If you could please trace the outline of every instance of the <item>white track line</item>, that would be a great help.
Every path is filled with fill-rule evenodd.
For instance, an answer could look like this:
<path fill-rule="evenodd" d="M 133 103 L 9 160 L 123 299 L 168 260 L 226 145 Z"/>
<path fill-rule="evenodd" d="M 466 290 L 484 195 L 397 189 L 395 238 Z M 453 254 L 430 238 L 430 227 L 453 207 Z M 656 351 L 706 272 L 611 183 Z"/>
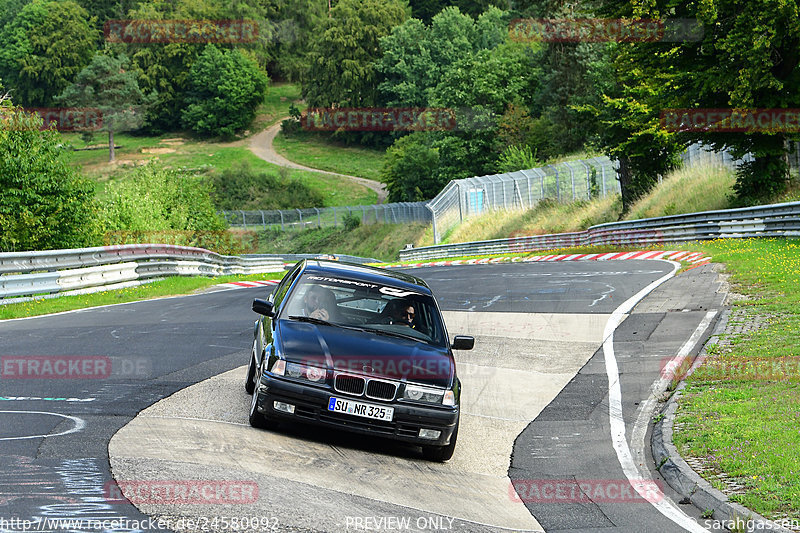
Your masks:
<path fill-rule="evenodd" d="M 707 533 L 706 529 L 701 526 L 677 507 L 661 493 L 657 501 L 652 501 L 653 486 L 642 482 L 645 477 L 634 462 L 629 444 L 626 438 L 626 431 L 622 407 L 622 398 L 617 361 L 615 357 L 613 341 L 614 332 L 624 320 L 628 312 L 641 300 L 660 285 L 675 275 L 676 271 L 680 268 L 680 264 L 673 262 L 673 271 L 648 285 L 617 308 L 607 322 L 604 332 L 603 352 L 608 380 L 609 415 L 612 444 L 624 473 L 634 489 L 663 515 L 682 528 L 693 533 Z"/>
<path fill-rule="evenodd" d="M 662 371 L 660 379 L 656 381 L 647 400 L 640 405 L 638 416 L 631 435 L 631 441 L 635 463 L 643 466 L 645 462 L 645 439 L 650 419 L 657 405 L 659 396 L 667 389 L 672 380 L 672 376 L 667 376 L 668 372 Z M 699 341 L 717 314 L 718 310 L 712 310 L 707 312 L 692 335 L 683 345 L 677 354 L 667 365 L 663 365 L 663 369 L 674 368 L 688 356 Z"/>
<path fill-rule="evenodd" d="M 60 417 L 71 421 L 75 424 L 73 428 L 59 433 L 51 434 L 46 434 L 25 436 L 0 438 L 0 441 L 23 440 L 30 439 L 56 437 L 78 432 L 82 430 L 85 426 L 85 421 L 77 417 L 50 412 L 32 411 L 0 411 L 0 413 L 24 414 L 45 415 Z"/>

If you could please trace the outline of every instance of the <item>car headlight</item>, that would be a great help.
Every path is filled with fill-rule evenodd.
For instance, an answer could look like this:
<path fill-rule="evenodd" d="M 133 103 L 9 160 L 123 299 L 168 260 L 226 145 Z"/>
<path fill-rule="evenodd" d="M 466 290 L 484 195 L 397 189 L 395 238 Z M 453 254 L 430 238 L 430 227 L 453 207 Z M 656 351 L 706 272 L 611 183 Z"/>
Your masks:
<path fill-rule="evenodd" d="M 319 382 L 325 378 L 326 374 L 326 370 L 318 367 L 301 364 L 300 363 L 286 362 L 286 375 L 293 378 L 306 380 L 315 383 Z"/>
<path fill-rule="evenodd" d="M 410 400 L 420 402 L 442 404 L 445 396 L 445 390 L 410 385 L 406 385 L 403 397 Z"/>

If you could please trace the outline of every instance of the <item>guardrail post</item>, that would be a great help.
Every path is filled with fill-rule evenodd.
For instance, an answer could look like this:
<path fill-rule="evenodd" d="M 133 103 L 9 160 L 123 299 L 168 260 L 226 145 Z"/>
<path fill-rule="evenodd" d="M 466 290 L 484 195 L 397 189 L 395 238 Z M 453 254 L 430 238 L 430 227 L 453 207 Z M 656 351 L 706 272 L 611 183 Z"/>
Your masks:
<path fill-rule="evenodd" d="M 298 211 L 299 219 L 299 225 L 300 229 L 304 229 L 304 225 L 302 217 L 302 213 L 301 210 L 296 208 L 297 213 Z"/>
<path fill-rule="evenodd" d="M 459 219 L 462 223 L 464 219 L 463 215 L 463 211 L 462 204 L 463 203 L 465 199 L 462 195 L 461 183 L 456 183 L 458 203 L 459 209 Z"/>
<path fill-rule="evenodd" d="M 587 193 L 587 200 L 591 200 L 591 183 L 590 166 L 583 160 L 578 160 L 582 163 L 586 170 Z"/>
<path fill-rule="evenodd" d="M 557 201 L 560 202 L 560 192 L 559 173 L 557 169 L 554 165 L 550 164 L 552 165 L 546 165 L 551 168 L 552 168 L 555 174 L 556 189 L 557 197 Z"/>
<path fill-rule="evenodd" d="M 432 217 L 432 224 L 433 230 L 434 244 L 439 244 L 440 240 L 440 237 L 439 232 L 437 227 L 436 212 L 427 205 L 425 206 L 431 211 Z"/>
<path fill-rule="evenodd" d="M 317 214 L 318 222 L 318 228 L 321 228 L 321 222 L 320 211 L 317 207 L 314 208 Z"/>
<path fill-rule="evenodd" d="M 571 181 L 572 193 L 572 197 L 573 203 L 575 200 L 575 190 L 574 171 L 571 164 L 570 166 L 569 162 L 567 162 L 563 163 L 566 165 L 570 172 Z"/>
<path fill-rule="evenodd" d="M 243 226 L 246 230 L 247 229 L 246 220 L 245 212 L 243 211 L 241 211 L 243 220 Z"/>
<path fill-rule="evenodd" d="M 264 211 L 262 210 L 260 210 L 261 215 L 262 219 L 262 226 L 266 228 L 266 225 Z"/>
<path fill-rule="evenodd" d="M 284 221 L 284 217 L 283 210 L 279 210 L 280 217 L 281 221 L 281 227 L 282 231 L 285 231 Z"/>

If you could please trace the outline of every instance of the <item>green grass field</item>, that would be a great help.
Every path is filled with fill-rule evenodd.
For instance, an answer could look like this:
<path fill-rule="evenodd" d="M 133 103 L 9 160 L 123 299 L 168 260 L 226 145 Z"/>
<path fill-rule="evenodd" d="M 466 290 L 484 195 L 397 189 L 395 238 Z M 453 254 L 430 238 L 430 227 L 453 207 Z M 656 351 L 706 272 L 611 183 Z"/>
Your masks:
<path fill-rule="evenodd" d="M 84 173 L 97 183 L 97 193 L 102 198 L 106 183 L 127 177 L 126 170 L 153 160 L 172 168 L 180 168 L 200 173 L 231 168 L 240 162 L 247 161 L 254 170 L 276 173 L 281 172 L 281 167 L 267 162 L 254 155 L 243 142 L 231 143 L 213 143 L 178 137 L 174 135 L 148 138 L 118 134 L 116 143 L 121 147 L 117 152 L 117 164 L 109 165 L 107 161 L 107 150 L 77 151 L 71 153 L 72 163 L 82 168 Z M 302 170 L 286 169 L 284 174 L 289 178 L 301 180 L 321 192 L 325 199 L 323 207 L 373 204 L 377 202 L 377 193 L 346 178 Z M 64 135 L 65 140 L 79 147 L 84 143 L 77 134 Z"/>
<path fill-rule="evenodd" d="M 264 103 L 259 106 L 256 119 L 251 127 L 251 132 L 257 132 L 265 129 L 279 120 L 289 115 L 289 107 L 293 102 L 300 110 L 304 107 L 301 97 L 301 89 L 298 84 L 290 83 L 281 83 L 273 84 L 271 83 Z"/>
<path fill-rule="evenodd" d="M 299 132 L 289 136 L 279 133 L 276 137 L 273 144 L 276 151 L 291 161 L 312 168 L 323 170 L 380 181 L 380 175 L 386 151 L 354 146 L 349 146 L 329 140 L 327 135 L 305 132 Z"/>
<path fill-rule="evenodd" d="M 673 436 L 678 449 L 685 455 L 701 459 L 708 469 L 703 475 L 713 484 L 721 488 L 717 473 L 745 487 L 743 492 L 730 498 L 769 518 L 800 518 L 800 429 L 800 344 L 800 241 L 768 239 L 732 239 L 690 245 L 691 249 L 709 253 L 715 261 L 725 263 L 736 291 L 749 297 L 734 306 L 748 316 L 769 316 L 767 326 L 753 333 L 737 337 L 726 351 L 710 346 L 711 357 L 707 363 L 687 378 L 687 386 L 680 399 L 676 422 L 680 428 Z"/>

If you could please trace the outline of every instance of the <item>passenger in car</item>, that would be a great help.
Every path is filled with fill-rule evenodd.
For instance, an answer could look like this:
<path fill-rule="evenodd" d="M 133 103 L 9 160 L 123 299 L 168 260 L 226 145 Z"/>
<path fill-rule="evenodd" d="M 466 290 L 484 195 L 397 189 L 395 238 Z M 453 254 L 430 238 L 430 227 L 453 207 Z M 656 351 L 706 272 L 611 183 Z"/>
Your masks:
<path fill-rule="evenodd" d="M 335 303 L 335 298 L 329 290 L 318 286 L 311 286 L 305 294 L 303 299 L 304 303 L 304 307 L 303 314 L 312 318 L 329 321 L 333 318 Z"/>

